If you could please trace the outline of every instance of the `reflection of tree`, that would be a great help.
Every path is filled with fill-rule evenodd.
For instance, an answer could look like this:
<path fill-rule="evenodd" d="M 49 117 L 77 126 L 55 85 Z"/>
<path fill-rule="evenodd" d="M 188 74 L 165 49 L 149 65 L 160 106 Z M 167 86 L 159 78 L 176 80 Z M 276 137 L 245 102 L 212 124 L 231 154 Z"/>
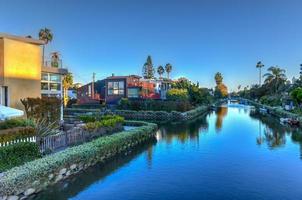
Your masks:
<path fill-rule="evenodd" d="M 262 125 L 260 119 L 259 122 L 259 135 L 256 139 L 258 145 L 261 145 L 265 139 L 262 135 Z"/>
<path fill-rule="evenodd" d="M 218 109 L 217 107 L 216 114 L 216 121 L 215 128 L 216 126 L 216 131 L 220 131 L 222 127 L 223 123 L 223 118 L 227 115 L 228 109 L 227 107 L 219 107 Z"/>
<path fill-rule="evenodd" d="M 278 130 L 266 129 L 264 132 L 265 138 L 269 147 L 272 148 L 274 148 L 279 147 L 285 144 L 286 143 L 285 134 L 283 134 L 277 131 Z"/>
<path fill-rule="evenodd" d="M 270 148 L 275 148 L 280 147 L 286 143 L 286 141 L 285 134 L 291 131 L 292 130 L 288 127 L 281 125 L 278 120 L 277 121 L 274 117 L 267 115 L 263 115 L 256 112 L 250 112 L 250 117 L 259 120 L 259 136 L 256 138 L 257 144 L 261 145 L 265 140 L 267 144 Z M 262 135 L 262 130 L 261 125 L 262 123 L 265 127 L 264 134 L 264 138 Z"/>
<path fill-rule="evenodd" d="M 208 124 L 205 116 L 202 116 L 191 122 L 176 124 L 165 125 L 159 129 L 157 137 L 165 139 L 165 140 L 168 144 L 172 142 L 174 138 L 175 139 L 176 139 L 182 143 L 184 143 L 188 140 L 193 140 L 191 139 L 198 141 L 198 139 L 199 135 L 202 130 L 208 129 Z"/>

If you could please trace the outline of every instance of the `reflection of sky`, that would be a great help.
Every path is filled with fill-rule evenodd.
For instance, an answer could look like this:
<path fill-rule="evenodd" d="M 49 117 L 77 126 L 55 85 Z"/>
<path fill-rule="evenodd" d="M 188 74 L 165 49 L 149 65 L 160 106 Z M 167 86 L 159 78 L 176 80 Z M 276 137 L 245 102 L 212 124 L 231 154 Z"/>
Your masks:
<path fill-rule="evenodd" d="M 260 146 L 255 143 L 259 133 L 259 121 L 255 118 L 251 119 L 249 113 L 235 108 L 228 108 L 219 133 L 217 132 L 216 121 L 218 116 L 214 113 L 206 117 L 207 128 L 199 130 L 197 125 L 191 132 L 182 125 L 164 128 L 158 133 L 159 141 L 153 146 L 116 171 L 106 177 L 94 182 L 87 188 L 75 195 L 72 199 L 131 199 L 135 200 L 148 199 L 227 199 L 257 200 L 272 199 L 300 199 L 302 192 L 298 185 L 302 185 L 302 167 L 300 158 L 300 145 L 292 142 L 290 135 L 286 135 L 286 143 L 278 148 L 271 149 L 265 144 Z M 263 131 L 267 124 L 261 123 Z M 276 130 L 280 129 L 276 125 Z"/>

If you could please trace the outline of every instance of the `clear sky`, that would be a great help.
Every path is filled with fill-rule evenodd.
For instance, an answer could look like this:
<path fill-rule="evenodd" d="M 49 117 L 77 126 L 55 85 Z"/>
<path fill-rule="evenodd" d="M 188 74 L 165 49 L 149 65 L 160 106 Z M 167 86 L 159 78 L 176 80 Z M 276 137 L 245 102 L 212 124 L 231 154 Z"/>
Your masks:
<path fill-rule="evenodd" d="M 223 74 L 225 83 L 232 89 L 236 88 L 238 84 L 245 85 L 256 83 L 258 79 L 258 72 L 255 66 L 257 61 L 261 60 L 266 66 L 278 65 L 285 69 L 289 78 L 297 77 L 299 72 L 299 65 L 302 61 L 302 0 L 164 0 L 51 0 L 45 1 L 35 0 L 0 0 L 0 31 L 11 34 L 37 37 L 39 29 L 46 27 L 51 29 L 55 35 L 52 43 L 46 47 L 47 52 L 58 51 L 62 54 L 63 62 L 74 74 L 75 80 L 85 83 L 91 80 L 92 73 L 96 72 L 98 80 L 113 73 L 117 75 L 140 74 L 142 66 L 146 59 L 147 55 L 151 55 L 155 66 L 164 65 L 169 61 L 173 66 L 172 78 L 184 76 L 194 81 L 199 81 L 202 86 L 213 87 L 215 83 L 213 77 L 217 70 Z"/>

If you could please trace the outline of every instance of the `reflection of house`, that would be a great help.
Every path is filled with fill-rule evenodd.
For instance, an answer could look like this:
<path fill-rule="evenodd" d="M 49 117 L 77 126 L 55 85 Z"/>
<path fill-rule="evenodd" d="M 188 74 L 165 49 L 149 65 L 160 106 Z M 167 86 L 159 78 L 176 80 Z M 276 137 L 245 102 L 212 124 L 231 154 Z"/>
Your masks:
<path fill-rule="evenodd" d="M 131 98 L 154 99 L 166 99 L 166 95 L 167 91 L 171 88 L 171 80 L 157 80 L 141 79 L 141 77 L 136 75 L 122 76 L 115 76 L 113 75 L 103 80 L 95 82 L 94 97 L 92 94 L 92 83 L 85 85 L 78 89 L 78 104 L 92 103 L 96 103 L 101 101 L 105 101 L 106 103 L 113 104 L 117 103 L 121 98 Z"/>
<path fill-rule="evenodd" d="M 34 39 L 15 36 L 4 34 L 0 34 L 0 84 L 1 88 L 0 93 L 0 104 L 24 110 L 24 108 L 19 99 L 30 97 L 41 97 L 41 95 L 54 96 L 62 97 L 62 76 L 68 71 L 60 67 L 56 68 L 49 66 L 42 65 L 42 58 L 41 47 L 44 43 L 43 41 Z"/>

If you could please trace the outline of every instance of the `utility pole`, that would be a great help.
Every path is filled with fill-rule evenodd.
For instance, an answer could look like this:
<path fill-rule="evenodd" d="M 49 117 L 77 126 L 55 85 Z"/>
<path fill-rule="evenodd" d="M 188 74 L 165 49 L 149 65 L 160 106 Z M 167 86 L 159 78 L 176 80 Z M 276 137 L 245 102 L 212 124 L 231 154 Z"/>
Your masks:
<path fill-rule="evenodd" d="M 94 72 L 93 71 L 92 81 L 92 85 L 91 89 L 92 91 L 91 90 L 92 99 L 94 99 L 94 89 L 95 77 L 96 73 Z"/>
<path fill-rule="evenodd" d="M 302 64 L 300 64 L 300 82 L 302 79 Z"/>

